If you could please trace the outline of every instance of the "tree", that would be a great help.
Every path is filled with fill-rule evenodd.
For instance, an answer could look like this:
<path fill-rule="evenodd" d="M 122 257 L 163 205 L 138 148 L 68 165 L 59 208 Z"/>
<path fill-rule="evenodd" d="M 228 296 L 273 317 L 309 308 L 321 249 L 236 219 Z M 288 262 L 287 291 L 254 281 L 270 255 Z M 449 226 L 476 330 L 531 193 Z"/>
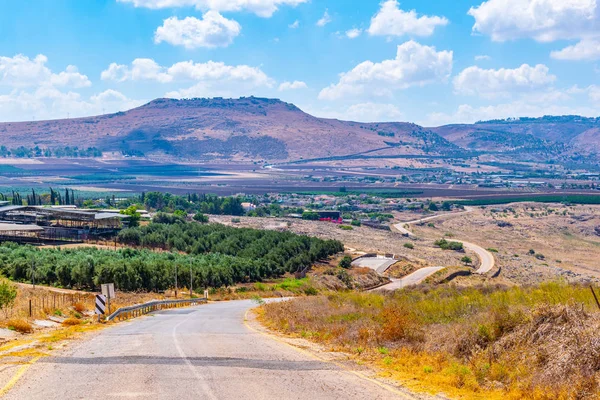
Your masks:
<path fill-rule="evenodd" d="M 463 258 L 462 256 L 461 263 L 462 261 L 465 265 L 469 265 L 472 264 L 472 259 L 468 256 L 464 256 Z"/>
<path fill-rule="evenodd" d="M 340 260 L 339 265 L 339 267 L 346 269 L 351 269 L 352 259 L 350 256 L 346 255 Z"/>
<path fill-rule="evenodd" d="M 120 211 L 121 214 L 129 216 L 129 226 L 131 227 L 135 227 L 139 226 L 139 222 L 141 218 L 141 214 L 137 212 L 137 206 L 133 205 L 124 210 Z"/>
<path fill-rule="evenodd" d="M 193 218 L 196 221 L 202 223 L 207 223 L 209 222 L 209 218 L 205 215 L 199 212 L 200 213 L 195 214 Z"/>
<path fill-rule="evenodd" d="M 5 317 L 8 318 L 8 310 L 11 309 L 14 304 L 17 295 L 17 291 L 16 286 L 11 283 L 5 278 L 0 277 L 0 308 L 4 313 Z"/>

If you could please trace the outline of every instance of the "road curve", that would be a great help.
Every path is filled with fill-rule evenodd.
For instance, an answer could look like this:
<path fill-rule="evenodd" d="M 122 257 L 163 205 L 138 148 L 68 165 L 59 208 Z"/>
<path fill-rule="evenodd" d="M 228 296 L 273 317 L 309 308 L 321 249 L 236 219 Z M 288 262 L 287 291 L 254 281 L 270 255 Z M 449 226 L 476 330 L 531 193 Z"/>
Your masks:
<path fill-rule="evenodd" d="M 495 264 L 495 259 L 491 252 L 475 244 L 463 241 L 462 241 L 464 248 L 465 248 L 477 254 L 480 260 L 480 267 L 475 272 L 478 274 L 485 274 L 494 268 Z"/>
<path fill-rule="evenodd" d="M 5 396 L 6 400 L 93 399 L 197 399 L 216 400 L 241 399 L 379 399 L 406 399 L 413 398 L 386 385 L 359 376 L 331 363 L 322 361 L 247 327 L 243 322 L 245 312 L 255 305 L 250 301 L 212 303 L 194 308 L 165 310 L 154 314 L 107 328 L 88 340 L 78 342 L 55 356 L 40 358 Z"/>
<path fill-rule="evenodd" d="M 412 273 L 401 279 L 392 279 L 390 284 L 385 285 L 373 290 L 387 290 L 391 291 L 404 288 L 408 286 L 417 285 L 424 281 L 428 277 L 441 270 L 445 267 L 426 267 L 418 270 Z"/>
<path fill-rule="evenodd" d="M 428 267 L 420 269 L 401 279 L 393 279 L 390 283 L 373 290 L 396 290 L 407 286 L 416 285 L 420 283 L 443 268 L 444 267 Z M 480 266 L 475 272 L 478 274 L 485 274 L 494 268 L 495 264 L 495 259 L 489 251 L 475 244 L 458 240 L 456 240 L 462 243 L 465 248 L 475 253 L 480 260 Z M 436 215 L 411 221 L 394 224 L 394 228 L 404 235 L 410 237 L 416 237 L 413 233 L 404 226 L 426 222 L 443 217 L 456 216 L 472 212 L 473 208 L 466 208 L 466 211 L 458 213 Z"/>

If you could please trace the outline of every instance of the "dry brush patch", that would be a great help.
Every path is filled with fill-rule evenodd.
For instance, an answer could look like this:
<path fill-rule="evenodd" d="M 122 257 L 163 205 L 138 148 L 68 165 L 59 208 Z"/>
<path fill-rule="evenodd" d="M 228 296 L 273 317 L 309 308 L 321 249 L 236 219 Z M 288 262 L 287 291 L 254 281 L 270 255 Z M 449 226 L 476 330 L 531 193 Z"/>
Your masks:
<path fill-rule="evenodd" d="M 487 286 L 460 289 L 451 287 L 411 289 L 387 295 L 366 293 L 336 293 L 293 301 L 263 305 L 260 319 L 270 328 L 323 343 L 335 350 L 351 353 L 357 358 L 379 366 L 389 375 L 415 389 L 434 393 L 443 392 L 452 397 L 468 398 L 591 399 L 600 396 L 600 317 L 588 287 L 550 283 L 528 288 Z"/>

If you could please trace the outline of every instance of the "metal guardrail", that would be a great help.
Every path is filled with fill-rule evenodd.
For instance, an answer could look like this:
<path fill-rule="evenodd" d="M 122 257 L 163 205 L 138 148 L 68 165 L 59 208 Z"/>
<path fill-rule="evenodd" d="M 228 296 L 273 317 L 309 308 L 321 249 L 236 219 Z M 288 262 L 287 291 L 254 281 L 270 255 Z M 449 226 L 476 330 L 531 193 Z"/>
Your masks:
<path fill-rule="evenodd" d="M 105 321 L 112 321 L 116 319 L 121 320 L 132 318 L 160 310 L 183 307 L 205 303 L 207 302 L 207 298 L 196 298 L 194 299 L 170 300 L 160 300 L 152 301 L 142 304 L 120 308 L 107 317 Z"/>

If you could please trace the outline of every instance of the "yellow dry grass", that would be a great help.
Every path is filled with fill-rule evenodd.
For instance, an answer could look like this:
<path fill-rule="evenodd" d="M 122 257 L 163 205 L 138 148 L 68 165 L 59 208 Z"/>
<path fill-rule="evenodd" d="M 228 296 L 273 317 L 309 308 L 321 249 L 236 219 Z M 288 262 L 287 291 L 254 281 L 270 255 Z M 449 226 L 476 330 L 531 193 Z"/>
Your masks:
<path fill-rule="evenodd" d="M 352 354 L 355 359 L 378 367 L 384 375 L 396 379 L 411 389 L 431 393 L 443 393 L 452 398 L 471 399 L 594 399 L 600 397 L 600 364 L 597 357 L 600 351 L 597 333 L 600 328 L 600 317 L 589 288 L 558 283 L 552 283 L 534 287 L 476 287 L 460 289 L 450 287 L 415 289 L 388 295 L 361 293 L 337 293 L 294 301 L 263 305 L 258 318 L 273 330 L 325 344 L 333 350 Z"/>
<path fill-rule="evenodd" d="M 20 333 L 29 333 L 33 332 L 33 328 L 31 324 L 26 320 L 21 318 L 15 318 L 7 321 L 6 326 L 10 329 L 14 330 Z"/>

